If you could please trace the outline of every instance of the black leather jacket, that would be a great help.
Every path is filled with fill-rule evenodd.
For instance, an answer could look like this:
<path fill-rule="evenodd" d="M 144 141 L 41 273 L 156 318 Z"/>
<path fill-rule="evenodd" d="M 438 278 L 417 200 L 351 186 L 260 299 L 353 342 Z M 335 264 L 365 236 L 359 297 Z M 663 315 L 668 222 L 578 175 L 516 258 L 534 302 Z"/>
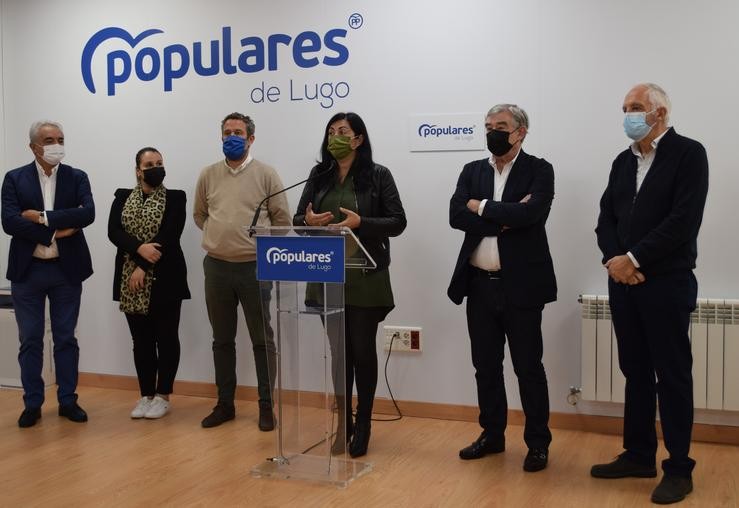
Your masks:
<path fill-rule="evenodd" d="M 393 178 L 388 168 L 375 163 L 368 178 L 370 185 L 357 185 L 355 179 L 355 193 L 358 210 L 361 220 L 360 227 L 353 231 L 377 265 L 377 270 L 387 268 L 390 263 L 390 252 L 389 237 L 401 235 L 407 224 L 405 213 Z M 335 182 L 334 174 L 328 177 L 308 182 L 305 187 L 292 222 L 297 226 L 305 225 L 305 213 L 308 203 L 313 203 L 313 210 L 319 210 L 323 199 Z M 311 177 L 319 171 L 317 166 L 311 170 Z"/>

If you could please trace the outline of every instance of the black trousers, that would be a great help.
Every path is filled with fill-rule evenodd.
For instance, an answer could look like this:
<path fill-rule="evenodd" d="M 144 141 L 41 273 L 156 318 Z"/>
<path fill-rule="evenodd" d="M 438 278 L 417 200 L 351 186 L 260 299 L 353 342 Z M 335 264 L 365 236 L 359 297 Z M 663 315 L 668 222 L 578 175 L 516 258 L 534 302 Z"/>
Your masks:
<path fill-rule="evenodd" d="M 340 319 L 331 316 L 325 321 L 332 354 L 332 367 L 334 387 L 339 411 L 345 422 L 351 422 L 351 396 L 356 381 L 358 403 L 357 404 L 357 421 L 370 422 L 378 376 L 378 364 L 376 348 L 376 336 L 378 325 L 387 316 L 388 309 L 384 307 L 360 307 L 346 305 L 344 316 L 344 342 L 339 341 Z M 343 365 L 340 361 L 342 356 L 346 359 Z M 349 404 L 344 398 L 348 396 Z"/>
<path fill-rule="evenodd" d="M 178 333 L 182 300 L 178 300 L 160 305 L 150 310 L 148 315 L 131 314 L 125 313 L 133 340 L 134 361 L 142 396 L 153 396 L 157 394 L 171 394 L 179 363 L 180 355 L 180 345 Z"/>
<path fill-rule="evenodd" d="M 696 462 L 689 457 L 693 415 L 692 353 L 688 332 L 691 312 L 695 309 L 697 294 L 697 282 L 691 270 L 650 277 L 643 283 L 635 286 L 619 284 L 609 279 L 609 300 L 618 347 L 620 368 L 626 378 L 623 445 L 630 460 L 654 466 L 657 447 L 657 439 L 655 427 L 656 409 L 658 403 L 665 445 L 670 455 L 662 464 L 665 473 L 678 476 L 690 476 Z"/>
<path fill-rule="evenodd" d="M 518 379 L 520 397 L 525 417 L 524 441 L 529 448 L 548 448 L 552 438 L 548 425 L 549 413 L 549 400 L 546 374 L 542 363 L 543 347 L 541 324 L 543 305 L 532 308 L 518 308 L 507 303 L 501 279 L 491 279 L 484 275 L 475 274 L 470 281 L 466 310 L 472 357 L 477 385 L 480 426 L 490 435 L 503 440 L 507 421 L 507 402 L 503 371 L 504 347 L 507 336 L 514 371 Z"/>

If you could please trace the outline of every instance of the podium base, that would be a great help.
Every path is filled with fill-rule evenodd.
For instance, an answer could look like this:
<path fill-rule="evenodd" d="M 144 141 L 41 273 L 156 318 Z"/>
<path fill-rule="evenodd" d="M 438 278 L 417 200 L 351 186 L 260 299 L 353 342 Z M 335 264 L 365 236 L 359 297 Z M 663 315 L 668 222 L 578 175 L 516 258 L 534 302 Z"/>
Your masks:
<path fill-rule="evenodd" d="M 268 460 L 253 467 L 251 471 L 251 476 L 259 478 L 273 478 L 308 481 L 334 485 L 340 488 L 344 488 L 356 478 L 372 470 L 372 464 L 339 457 L 332 457 L 328 459 L 323 456 L 299 454 L 288 457 L 278 457 Z"/>

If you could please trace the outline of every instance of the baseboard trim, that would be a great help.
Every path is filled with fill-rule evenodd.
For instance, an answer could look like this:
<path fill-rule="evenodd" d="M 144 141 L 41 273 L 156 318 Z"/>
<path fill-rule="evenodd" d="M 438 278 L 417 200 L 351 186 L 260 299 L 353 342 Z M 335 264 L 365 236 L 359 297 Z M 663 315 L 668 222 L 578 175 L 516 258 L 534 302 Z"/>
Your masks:
<path fill-rule="evenodd" d="M 550 417 L 550 428 L 618 435 L 622 433 L 623 418 L 592 415 L 551 412 Z M 404 416 L 448 420 L 477 422 L 478 418 L 478 408 L 473 406 L 411 401 L 396 401 Z M 739 445 L 739 427 L 725 425 L 696 423 L 693 427 L 693 441 L 735 445 Z M 127 376 L 79 372 L 79 385 L 83 386 L 138 391 L 138 382 L 135 376 Z M 216 386 L 211 383 L 188 381 L 175 381 L 174 393 L 178 395 L 217 398 Z M 392 415 L 397 413 L 391 400 L 379 397 L 375 399 L 374 412 L 378 414 Z M 258 395 L 256 387 L 237 386 L 236 400 L 257 401 Z M 324 400 L 323 394 L 316 392 L 302 392 L 301 397 L 304 404 L 314 407 L 321 407 Z M 512 424 L 521 426 L 524 422 L 522 410 L 509 410 L 508 421 Z M 658 424 L 657 431 L 661 438 L 661 431 Z M 286 393 L 289 398 L 296 393 Z"/>

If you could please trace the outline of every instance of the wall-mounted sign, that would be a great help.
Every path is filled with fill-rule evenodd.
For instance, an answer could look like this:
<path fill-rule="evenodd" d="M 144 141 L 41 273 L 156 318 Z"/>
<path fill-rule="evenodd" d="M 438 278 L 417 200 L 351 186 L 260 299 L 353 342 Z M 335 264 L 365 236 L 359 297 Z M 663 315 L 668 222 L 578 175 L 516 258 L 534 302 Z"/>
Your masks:
<path fill-rule="evenodd" d="M 483 116 L 481 113 L 471 113 L 469 114 L 411 115 L 409 119 L 409 148 L 410 152 L 433 151 L 479 151 L 485 149 L 485 132 Z"/>
<path fill-rule="evenodd" d="M 321 70 L 344 66 L 350 59 L 349 33 L 359 29 L 365 24 L 362 15 L 355 12 L 348 17 L 347 27 L 312 28 L 296 33 L 280 33 L 255 34 L 236 26 L 212 27 L 210 40 L 185 40 L 170 36 L 164 28 L 156 27 L 133 33 L 126 27 L 108 26 L 92 34 L 82 50 L 80 67 L 84 85 L 91 94 L 104 93 L 109 97 L 127 93 L 127 89 L 136 86 L 156 87 L 166 93 L 175 91 L 179 80 L 224 75 L 255 75 L 264 76 L 259 85 L 246 91 L 253 104 L 287 102 L 298 103 L 311 101 L 326 109 L 349 96 L 351 89 L 349 82 L 343 79 L 320 82 Z M 291 77 L 277 79 L 275 71 L 283 70 L 294 71 L 298 69 L 316 69 L 309 81 Z"/>

